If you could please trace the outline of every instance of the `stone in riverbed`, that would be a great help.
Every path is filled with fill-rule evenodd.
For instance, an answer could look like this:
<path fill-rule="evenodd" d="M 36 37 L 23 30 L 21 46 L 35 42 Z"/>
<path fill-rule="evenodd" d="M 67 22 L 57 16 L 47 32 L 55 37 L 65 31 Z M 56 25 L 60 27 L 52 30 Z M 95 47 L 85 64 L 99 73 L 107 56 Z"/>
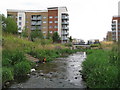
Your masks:
<path fill-rule="evenodd" d="M 77 79 L 77 77 L 74 78 Z"/>

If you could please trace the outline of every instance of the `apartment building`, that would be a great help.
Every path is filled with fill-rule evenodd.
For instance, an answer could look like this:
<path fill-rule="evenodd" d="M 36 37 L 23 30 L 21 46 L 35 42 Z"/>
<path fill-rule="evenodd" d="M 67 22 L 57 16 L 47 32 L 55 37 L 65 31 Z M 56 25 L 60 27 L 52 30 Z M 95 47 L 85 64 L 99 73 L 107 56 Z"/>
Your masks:
<path fill-rule="evenodd" d="M 117 41 L 120 40 L 120 16 L 113 16 L 112 21 L 112 39 L 113 41 Z"/>
<path fill-rule="evenodd" d="M 42 31 L 42 32 L 44 36 L 44 38 L 46 38 L 48 33 L 48 31 L 51 35 L 55 32 L 59 32 L 58 33 L 61 38 L 61 42 L 63 43 L 67 43 L 68 42 L 69 28 L 69 18 L 68 11 L 66 7 L 51 7 L 44 10 L 19 10 L 7 9 L 7 16 L 14 18 L 18 26 L 18 31 L 20 34 L 25 27 L 29 32 L 30 33 L 31 33 L 37 29 L 38 30 Z"/>
<path fill-rule="evenodd" d="M 106 41 L 112 41 L 112 31 L 108 31 L 106 37 Z"/>

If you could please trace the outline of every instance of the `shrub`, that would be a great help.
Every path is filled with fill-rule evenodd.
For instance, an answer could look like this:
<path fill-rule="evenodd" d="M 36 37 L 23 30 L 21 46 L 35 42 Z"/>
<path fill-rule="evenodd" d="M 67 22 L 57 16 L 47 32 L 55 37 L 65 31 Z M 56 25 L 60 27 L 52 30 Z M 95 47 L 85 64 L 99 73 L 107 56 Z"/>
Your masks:
<path fill-rule="evenodd" d="M 119 86 L 119 83 L 118 76 L 119 78 L 118 74 L 119 76 L 118 70 L 119 72 L 117 65 L 114 65 L 116 64 L 110 62 L 111 59 L 109 59 L 109 55 L 110 51 L 98 50 L 89 50 L 91 51 L 86 51 L 88 52 L 87 59 L 82 63 L 82 67 L 83 67 L 82 73 L 86 81 L 88 87 L 93 88 L 115 88 Z"/>
<path fill-rule="evenodd" d="M 29 73 L 31 68 L 30 63 L 26 61 L 22 61 L 22 62 L 17 63 L 19 64 L 14 65 L 14 72 L 16 77 L 23 76 L 24 76 L 28 73 Z"/>
<path fill-rule="evenodd" d="M 10 81 L 13 80 L 14 76 L 13 74 L 13 70 L 11 68 L 3 67 L 2 70 L 2 82 L 5 83 L 6 81 Z"/>
<path fill-rule="evenodd" d="M 19 62 L 24 61 L 26 60 L 26 56 L 25 58 L 24 53 L 18 50 L 12 50 L 14 51 L 10 50 L 12 51 L 8 50 L 3 50 L 2 53 L 3 53 L 2 57 L 3 61 L 3 66 L 7 66 L 14 65 Z"/>

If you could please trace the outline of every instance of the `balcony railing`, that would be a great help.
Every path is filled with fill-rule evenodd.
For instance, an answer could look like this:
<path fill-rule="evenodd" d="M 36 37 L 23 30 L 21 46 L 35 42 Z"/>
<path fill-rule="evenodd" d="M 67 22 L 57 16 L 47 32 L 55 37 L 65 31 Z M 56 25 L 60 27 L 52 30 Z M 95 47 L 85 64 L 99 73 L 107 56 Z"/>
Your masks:
<path fill-rule="evenodd" d="M 41 22 L 31 22 L 31 25 L 41 25 L 43 23 Z"/>
<path fill-rule="evenodd" d="M 68 35 L 70 33 L 66 32 L 61 33 L 64 35 Z"/>
<path fill-rule="evenodd" d="M 41 27 L 36 27 L 38 28 L 34 27 L 30 29 L 33 30 L 41 30 Z"/>
<path fill-rule="evenodd" d="M 116 25 L 116 23 L 112 23 L 112 25 Z"/>
<path fill-rule="evenodd" d="M 68 38 L 66 37 L 64 37 L 63 40 L 68 40 Z"/>
<path fill-rule="evenodd" d="M 42 20 L 42 17 L 32 17 L 31 20 Z"/>
<path fill-rule="evenodd" d="M 62 19 L 69 19 L 69 17 L 67 16 L 62 16 Z"/>
<path fill-rule="evenodd" d="M 69 27 L 62 27 L 62 29 L 69 29 Z"/>
<path fill-rule="evenodd" d="M 113 30 L 114 30 L 117 28 L 115 27 L 110 28 Z"/>
<path fill-rule="evenodd" d="M 116 30 L 111 31 L 114 32 L 116 32 Z"/>
<path fill-rule="evenodd" d="M 62 22 L 62 24 L 69 24 L 69 22 Z"/>

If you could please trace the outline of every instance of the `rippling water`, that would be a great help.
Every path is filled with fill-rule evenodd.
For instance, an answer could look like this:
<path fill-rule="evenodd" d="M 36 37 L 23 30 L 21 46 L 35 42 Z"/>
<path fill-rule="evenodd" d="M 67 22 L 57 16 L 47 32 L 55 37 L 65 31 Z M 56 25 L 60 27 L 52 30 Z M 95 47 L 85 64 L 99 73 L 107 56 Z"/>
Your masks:
<path fill-rule="evenodd" d="M 81 76 L 79 71 L 82 69 L 81 65 L 84 60 L 86 57 L 86 53 L 84 52 L 79 52 L 74 54 L 67 56 L 69 57 L 63 58 L 57 58 L 57 59 L 47 63 L 43 64 L 39 64 L 39 66 L 38 66 L 36 71 L 31 73 L 30 78 L 25 82 L 19 83 L 15 83 L 9 88 L 84 88 L 86 87 L 83 81 L 82 80 Z"/>

